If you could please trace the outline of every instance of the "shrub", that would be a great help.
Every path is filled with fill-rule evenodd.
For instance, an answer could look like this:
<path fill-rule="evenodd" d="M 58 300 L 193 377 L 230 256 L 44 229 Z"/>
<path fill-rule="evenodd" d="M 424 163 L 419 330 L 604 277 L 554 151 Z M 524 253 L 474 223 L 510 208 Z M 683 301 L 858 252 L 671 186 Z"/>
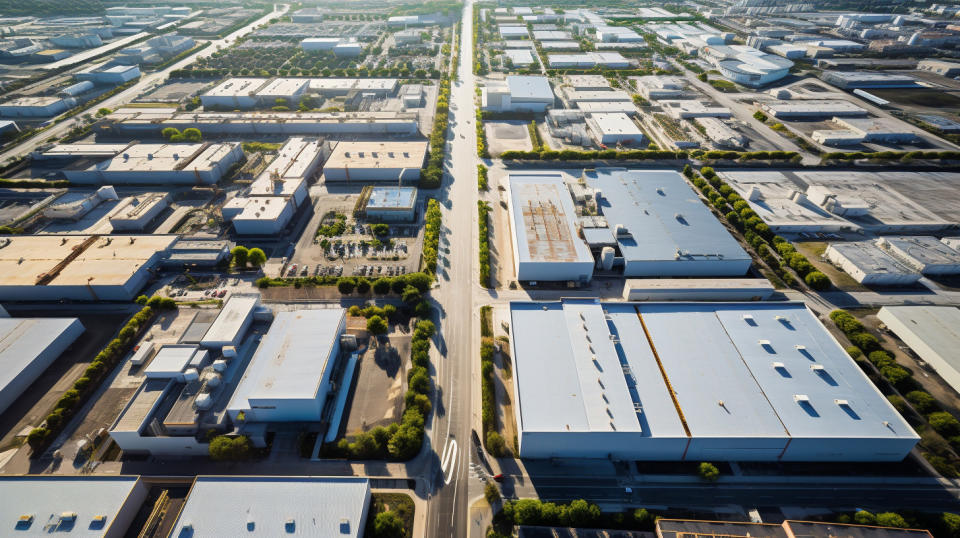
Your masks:
<path fill-rule="evenodd" d="M 698 474 L 701 479 L 709 481 L 714 481 L 718 479 L 720 473 L 718 468 L 714 465 L 710 463 L 706 462 L 700 462 L 698 469 Z"/>
<path fill-rule="evenodd" d="M 861 349 L 869 353 L 870 352 L 880 349 L 879 340 L 871 334 L 864 332 L 848 335 L 852 343 Z"/>
<path fill-rule="evenodd" d="M 368 279 L 362 277 L 357 279 L 356 284 L 356 291 L 361 294 L 365 294 L 369 292 L 371 288 L 371 285 Z"/>
<path fill-rule="evenodd" d="M 902 415 L 906 414 L 908 409 L 906 401 L 901 397 L 897 395 L 893 394 L 886 397 L 892 406 Z"/>
<path fill-rule="evenodd" d="M 890 512 L 883 513 L 876 514 L 876 521 L 878 526 L 886 527 L 907 528 L 907 523 L 901 515 Z"/>
<path fill-rule="evenodd" d="M 874 525 L 877 523 L 876 516 L 868 511 L 862 510 L 858 510 L 854 515 L 854 520 L 857 524 L 864 525 Z"/>
<path fill-rule="evenodd" d="M 933 396 L 926 392 L 921 390 L 916 390 L 906 393 L 905 396 L 906 400 L 910 402 L 918 412 L 925 414 L 932 413 L 938 409 L 938 405 Z"/>
<path fill-rule="evenodd" d="M 347 277 L 343 277 L 338 279 L 337 286 L 338 290 L 341 294 L 346 295 L 352 294 L 356 286 L 355 281 L 351 278 Z"/>
<path fill-rule="evenodd" d="M 499 458 L 505 456 L 505 442 L 502 436 L 497 431 L 489 431 L 486 435 L 486 447 L 489 453 L 495 457 Z"/>
<path fill-rule="evenodd" d="M 960 424 L 954 416 L 946 412 L 941 411 L 929 414 L 927 418 L 932 428 L 942 436 L 949 437 L 960 435 Z"/>
<path fill-rule="evenodd" d="M 232 262 L 235 266 L 242 268 L 246 266 L 249 254 L 249 251 L 246 247 L 238 245 L 231 250 Z"/>
<path fill-rule="evenodd" d="M 500 493 L 496 485 L 492 482 L 488 482 L 485 487 L 484 495 L 486 500 L 491 506 L 500 501 L 501 497 Z"/>
<path fill-rule="evenodd" d="M 895 362 L 891 356 L 885 351 L 881 350 L 877 350 L 869 353 L 868 356 L 868 360 L 872 363 L 879 368 L 895 364 Z"/>
<path fill-rule="evenodd" d="M 243 461 L 250 458 L 252 450 L 252 446 L 248 438 L 244 436 L 230 437 L 222 435 L 214 438 L 210 441 L 208 450 L 211 458 L 216 461 Z"/>
<path fill-rule="evenodd" d="M 405 536 L 405 530 L 403 521 L 396 513 L 388 510 L 377 514 L 374 520 L 372 532 L 374 538 L 392 538 Z"/>
<path fill-rule="evenodd" d="M 384 319 L 379 316 L 375 315 L 368 319 L 366 327 L 369 333 L 373 335 L 379 335 L 386 334 L 388 330 L 388 326 Z"/>
<path fill-rule="evenodd" d="M 372 285 L 373 292 L 378 295 L 385 295 L 391 291 L 391 282 L 389 278 L 385 277 L 381 277 L 374 281 Z"/>
<path fill-rule="evenodd" d="M 46 428 L 41 427 L 39 428 L 35 428 L 28 433 L 27 442 L 34 452 L 37 452 L 45 443 L 51 431 Z"/>
<path fill-rule="evenodd" d="M 855 360 L 859 358 L 863 355 L 862 351 L 856 346 L 850 346 L 845 349 L 850 357 Z"/>

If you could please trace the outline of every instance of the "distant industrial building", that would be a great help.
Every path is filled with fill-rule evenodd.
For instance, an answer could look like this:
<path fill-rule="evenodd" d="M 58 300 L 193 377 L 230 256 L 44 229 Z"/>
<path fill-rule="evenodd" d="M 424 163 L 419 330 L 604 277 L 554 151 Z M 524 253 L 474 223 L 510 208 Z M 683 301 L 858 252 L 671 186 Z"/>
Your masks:
<path fill-rule="evenodd" d="M 509 39 L 526 38 L 530 36 L 526 26 L 516 25 L 500 25 L 498 29 L 501 39 Z"/>
<path fill-rule="evenodd" d="M 503 52 L 505 57 L 513 67 L 526 67 L 532 65 L 535 61 L 532 52 L 526 49 L 507 49 Z"/>
<path fill-rule="evenodd" d="M 108 236 L 88 235 L 57 235 L 8 236 L 0 240 L 0 300 L 15 301 L 130 301 L 142 289 L 176 237 L 171 235 L 112 235 Z"/>
<path fill-rule="evenodd" d="M 104 65 L 88 69 L 77 73 L 75 76 L 77 80 L 94 82 L 93 83 L 99 85 L 119 85 L 141 77 L 141 72 L 138 65 Z"/>
<path fill-rule="evenodd" d="M 308 8 L 303 8 L 291 13 L 291 21 L 295 23 L 314 23 L 323 22 L 325 14 L 322 9 L 315 7 Z"/>
<path fill-rule="evenodd" d="M 120 50 L 112 60 L 115 63 L 123 65 L 155 64 L 189 50 L 195 46 L 195 42 L 192 37 L 173 34 L 165 34 L 151 38 L 144 42 Z"/>
<path fill-rule="evenodd" d="M 735 149 L 741 149 L 747 145 L 748 139 L 726 123 L 719 119 L 714 117 L 696 117 L 693 121 L 699 125 L 707 138 L 720 148 Z"/>
<path fill-rule="evenodd" d="M 598 66 L 613 69 L 618 69 L 627 68 L 633 65 L 630 59 L 626 58 L 620 52 L 582 52 L 584 53 L 566 54 L 555 53 L 547 55 L 548 63 L 550 68 L 572 68 L 583 69 L 592 68 Z"/>
<path fill-rule="evenodd" d="M 725 107 L 708 104 L 694 100 L 661 100 L 659 103 L 663 110 L 671 117 L 675 119 L 688 119 L 708 117 L 721 118 L 728 118 L 732 117 L 731 111 Z"/>
<path fill-rule="evenodd" d="M 255 107 L 260 101 L 257 91 L 268 83 L 268 79 L 256 78 L 229 78 L 200 96 L 201 102 L 204 108 L 246 109 Z"/>
<path fill-rule="evenodd" d="M 320 422 L 322 412 L 330 387 L 332 371 L 340 351 L 340 337 L 345 329 L 346 311 L 340 307 L 327 309 L 301 310 L 278 313 L 268 332 L 264 336 L 227 406 L 227 412 L 233 422 Z"/>
<path fill-rule="evenodd" d="M 167 191 L 160 193 L 148 193 L 124 198 L 107 216 L 114 232 L 135 231 L 144 231 L 148 225 L 152 221 L 169 206 L 170 195 Z"/>
<path fill-rule="evenodd" d="M 709 45 L 701 48 L 701 56 L 717 68 L 726 79 L 751 87 L 759 87 L 784 78 L 788 73 L 794 62 L 782 57 L 764 53 L 752 47 L 741 45 Z"/>
<path fill-rule="evenodd" d="M 214 267 L 228 259 L 232 245 L 228 241 L 207 239 L 189 239 L 180 237 L 169 248 L 166 256 L 162 261 L 163 267 L 176 268 L 207 267 Z"/>
<path fill-rule="evenodd" d="M 960 63 L 936 59 L 927 59 L 919 61 L 917 68 L 921 70 L 935 73 L 945 77 L 952 78 L 960 75 Z"/>
<path fill-rule="evenodd" d="M 308 200 L 309 181 L 316 177 L 324 157 L 328 152 L 327 146 L 321 139 L 291 138 L 280 149 L 277 156 L 247 189 L 224 204 L 221 209 L 224 219 L 230 221 L 238 235 L 268 235 L 280 233 L 288 224 L 297 210 Z"/>
<path fill-rule="evenodd" d="M 510 307 L 511 353 L 515 366 L 513 378 L 520 457 L 540 459 L 572 457 L 623 460 L 712 461 L 902 461 L 920 438 L 803 303 L 604 303 L 587 299 L 558 302 L 512 302 Z"/>
<path fill-rule="evenodd" d="M 131 144 L 115 156 L 91 166 L 84 166 L 90 162 L 82 160 L 79 168 L 65 167 L 62 172 L 69 181 L 79 184 L 100 184 L 123 185 L 138 184 L 193 185 L 216 184 L 231 166 L 243 158 L 243 152 L 240 143 L 208 143 L 150 144 Z"/>
<path fill-rule="evenodd" d="M 148 495 L 149 489 L 137 476 L 71 476 L 37 475 L 14 476 L 8 475 L 0 477 L 0 495 L 4 500 L 0 509 L 0 515 L 7 523 L 8 530 L 15 536 L 37 536 L 53 534 L 68 536 L 118 538 L 125 536 Z"/>
<path fill-rule="evenodd" d="M 846 100 L 816 100 L 783 100 L 760 103 L 760 109 L 774 118 L 787 120 L 838 117 L 864 117 L 868 115 L 866 110 Z"/>
<path fill-rule="evenodd" d="M 843 89 L 872 88 L 900 88 L 917 86 L 917 81 L 914 77 L 902 74 L 886 72 L 852 71 L 823 71 L 820 76 L 821 80 Z"/>
<path fill-rule="evenodd" d="M 506 77 L 506 81 L 488 81 L 485 86 L 481 88 L 481 100 L 483 109 L 492 111 L 533 112 L 541 112 L 554 104 L 554 95 L 547 78 L 543 76 L 530 76 L 512 75 Z"/>
<path fill-rule="evenodd" d="M 682 97 L 686 84 L 681 77 L 659 76 L 642 76 L 632 78 L 638 91 L 643 98 L 652 101 L 664 99 L 677 99 Z"/>
<path fill-rule="evenodd" d="M 574 75 L 563 75 L 563 86 L 578 92 L 587 92 L 610 91 L 612 90 L 610 83 L 603 75 L 580 74 Z"/>
<path fill-rule="evenodd" d="M 960 356 L 957 352 L 960 347 L 960 309 L 952 306 L 923 306 L 886 306 L 881 308 L 877 315 L 879 320 L 923 360 L 927 364 L 933 367 L 939 376 L 956 391 L 960 393 Z"/>
<path fill-rule="evenodd" d="M 300 42 L 301 48 L 305 51 L 332 51 L 341 42 L 340 38 L 332 37 L 334 38 L 326 37 L 319 37 L 315 38 L 308 38 L 304 39 Z"/>
<path fill-rule="evenodd" d="M 586 122 L 592 133 L 597 144 L 608 146 L 616 146 L 620 145 L 646 147 L 646 138 L 643 132 L 635 122 L 625 113 L 589 113 L 586 118 Z"/>
<path fill-rule="evenodd" d="M 877 245 L 914 270 L 925 275 L 953 275 L 960 274 L 960 252 L 931 236 L 885 236 L 877 239 Z"/>
<path fill-rule="evenodd" d="M 324 181 L 369 182 L 385 181 L 400 182 L 412 182 L 418 180 L 426 158 L 428 145 L 426 141 L 368 142 L 356 142 L 342 141 L 337 143 L 323 167 Z"/>
<path fill-rule="evenodd" d="M 913 285 L 921 278 L 921 274 L 895 258 L 872 242 L 868 241 L 858 241 L 860 242 L 830 243 L 825 252 L 827 259 L 850 275 L 858 282 L 865 285 L 889 286 L 898 285 Z"/>
<path fill-rule="evenodd" d="M 909 124 L 892 119 L 878 118 L 833 117 L 833 122 L 842 128 L 834 130 L 818 130 L 811 133 L 811 138 L 815 141 L 825 145 L 849 145 L 863 143 L 888 143 L 901 144 L 918 142 L 920 138 Z"/>
<path fill-rule="evenodd" d="M 417 189 L 413 187 L 374 187 L 371 192 L 364 211 L 368 220 L 384 222 L 413 222 L 416 218 Z"/>
<path fill-rule="evenodd" d="M 169 108 L 121 108 L 94 125 L 95 132 L 111 136 L 130 137 L 159 137 L 164 128 L 171 127 L 181 130 L 194 127 L 209 135 L 308 136 L 335 135 L 412 135 L 418 133 L 418 114 L 414 112 L 274 112 L 182 112 Z"/>
<path fill-rule="evenodd" d="M 3 345 L 0 349 L 0 413 L 4 412 L 86 329 L 77 318 L 18 318 L 0 317 L 0 341 Z"/>
<path fill-rule="evenodd" d="M 58 115 L 78 105 L 78 103 L 75 98 L 71 97 L 49 96 L 32 96 L 30 97 L 23 97 L 0 103 L 0 117 L 50 117 Z"/>
<path fill-rule="evenodd" d="M 197 476 L 172 528 L 171 537 L 229 536 L 247 536 L 253 538 L 264 538 L 290 534 L 323 537 L 362 538 L 367 520 L 371 497 L 370 483 L 366 478 L 342 477 Z"/>

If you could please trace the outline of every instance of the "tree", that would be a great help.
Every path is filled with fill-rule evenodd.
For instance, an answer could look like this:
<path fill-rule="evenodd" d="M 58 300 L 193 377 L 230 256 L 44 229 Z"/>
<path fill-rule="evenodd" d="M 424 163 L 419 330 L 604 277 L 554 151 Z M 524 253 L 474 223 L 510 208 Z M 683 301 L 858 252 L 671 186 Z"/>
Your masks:
<path fill-rule="evenodd" d="M 960 435 L 960 423 L 954 416 L 947 412 L 940 411 L 929 414 L 927 418 L 932 428 L 938 433 L 945 437 L 950 437 Z"/>
<path fill-rule="evenodd" d="M 501 497 L 500 493 L 496 485 L 492 482 L 488 482 L 485 487 L 485 492 L 484 496 L 487 501 L 491 506 L 500 501 Z"/>
<path fill-rule="evenodd" d="M 164 139 L 171 140 L 173 137 L 181 134 L 179 130 L 173 127 L 169 127 L 162 129 L 161 134 Z"/>
<path fill-rule="evenodd" d="M 380 335 L 385 334 L 388 330 L 388 326 L 384 319 L 379 316 L 375 315 L 368 319 L 367 324 L 367 329 L 370 334 L 375 335 Z"/>
<path fill-rule="evenodd" d="M 941 515 L 941 525 L 946 536 L 952 537 L 956 537 L 960 536 L 960 515 L 952 513 L 946 512 Z"/>
<path fill-rule="evenodd" d="M 896 513 L 886 512 L 877 514 L 876 517 L 877 525 L 884 527 L 907 528 L 907 523 L 903 517 Z"/>
<path fill-rule="evenodd" d="M 600 513 L 599 507 L 582 499 L 578 499 L 571 502 L 563 513 L 564 523 L 572 527 L 584 527 L 588 526 L 600 518 Z"/>
<path fill-rule="evenodd" d="M 937 402 L 930 394 L 921 390 L 915 390 L 907 393 L 905 395 L 906 400 L 910 402 L 917 411 L 924 414 L 931 413 L 937 409 Z"/>
<path fill-rule="evenodd" d="M 221 435 L 212 439 L 209 445 L 209 454 L 212 459 L 216 461 L 243 461 L 250 458 L 252 450 L 252 446 L 248 438 L 244 436 L 240 436 L 232 438 L 227 436 Z"/>
<path fill-rule="evenodd" d="M 358 293 L 362 294 L 366 294 L 370 291 L 371 287 L 370 281 L 367 279 L 359 276 L 356 280 L 356 289 Z"/>
<path fill-rule="evenodd" d="M 202 134 L 200 130 L 196 128 L 191 127 L 184 130 L 182 134 L 187 141 L 194 142 L 198 142 L 202 140 Z"/>
<path fill-rule="evenodd" d="M 423 394 L 430 392 L 430 378 L 425 368 L 415 368 L 410 371 L 414 372 L 410 378 L 408 383 L 410 390 Z"/>
<path fill-rule="evenodd" d="M 823 273 L 819 271 L 810 271 L 804 278 L 804 280 L 808 286 L 815 290 L 822 291 L 830 288 L 831 282 L 829 278 Z"/>
<path fill-rule="evenodd" d="M 397 514 L 388 510 L 377 514 L 374 521 L 373 534 L 375 538 L 393 538 L 405 536 L 405 531 L 403 522 Z"/>
<path fill-rule="evenodd" d="M 385 236 L 389 234 L 389 225 L 384 223 L 378 223 L 371 226 L 371 231 L 372 229 L 373 234 L 379 237 Z"/>
<path fill-rule="evenodd" d="M 505 442 L 502 436 L 497 431 L 489 431 L 486 435 L 486 447 L 490 454 L 497 458 L 505 456 Z"/>
<path fill-rule="evenodd" d="M 858 510 L 854 515 L 854 520 L 857 524 L 864 525 L 875 525 L 877 521 L 875 515 L 867 511 L 863 510 Z"/>
<path fill-rule="evenodd" d="M 261 267 L 266 263 L 267 258 L 263 250 L 255 247 L 249 250 L 247 257 L 247 262 L 254 267 Z"/>
<path fill-rule="evenodd" d="M 231 250 L 232 259 L 234 265 L 240 268 L 246 267 L 249 256 L 249 251 L 246 247 L 238 245 Z"/>
<path fill-rule="evenodd" d="M 720 472 L 718 468 L 714 465 L 710 463 L 706 462 L 699 463 L 698 471 L 698 475 L 703 479 L 709 481 L 716 481 L 719 477 Z"/>
<path fill-rule="evenodd" d="M 355 286 L 355 282 L 352 278 L 346 277 L 341 277 L 337 283 L 338 290 L 341 294 L 346 295 L 353 293 Z"/>
<path fill-rule="evenodd" d="M 390 292 L 391 288 L 391 282 L 389 278 L 385 277 L 381 277 L 374 281 L 372 287 L 375 294 L 380 295 L 384 295 Z"/>
<path fill-rule="evenodd" d="M 408 305 L 413 305 L 421 301 L 421 295 L 418 289 L 412 286 L 408 285 L 404 289 L 402 293 L 401 298 L 404 303 Z"/>
<path fill-rule="evenodd" d="M 432 285 L 433 279 L 428 275 L 421 272 L 406 274 L 406 283 L 411 286 L 415 287 L 421 293 L 427 293 Z"/>
<path fill-rule="evenodd" d="M 422 444 L 423 429 L 410 425 L 402 425 L 391 437 L 388 443 L 388 451 L 391 457 L 399 459 L 409 459 L 416 455 Z"/>

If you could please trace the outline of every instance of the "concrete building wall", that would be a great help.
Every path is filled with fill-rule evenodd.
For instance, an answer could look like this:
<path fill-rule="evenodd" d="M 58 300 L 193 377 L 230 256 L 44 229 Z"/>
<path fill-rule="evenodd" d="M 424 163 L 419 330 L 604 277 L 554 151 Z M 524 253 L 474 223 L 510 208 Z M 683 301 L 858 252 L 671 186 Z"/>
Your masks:
<path fill-rule="evenodd" d="M 640 433 L 610 432 L 539 432 L 525 431 L 521 429 L 519 436 L 520 456 L 527 459 L 547 459 L 555 457 L 603 459 L 663 461 L 680 461 L 690 441 L 686 438 L 649 438 Z"/>
<path fill-rule="evenodd" d="M 325 180 L 328 181 L 340 181 L 359 182 L 396 181 L 411 182 L 419 180 L 421 172 L 421 168 L 405 168 L 407 169 L 395 168 L 351 167 L 349 169 L 342 167 L 325 167 L 323 171 Z"/>
<path fill-rule="evenodd" d="M 4 387 L 0 388 L 0 413 L 4 412 L 70 345 L 86 330 L 79 320 L 75 319 L 67 329 L 34 359 L 31 363 L 15 376 L 11 382 Z"/>
<path fill-rule="evenodd" d="M 891 286 L 894 285 L 910 285 L 916 283 L 922 276 L 918 273 L 884 272 L 867 272 L 852 260 L 851 260 L 830 245 L 825 252 L 826 258 L 852 277 L 858 282 L 865 285 Z"/>
<path fill-rule="evenodd" d="M 245 218 L 241 215 L 232 219 L 233 224 L 237 234 L 242 235 L 267 235 L 276 234 L 283 230 L 294 214 L 294 207 L 292 203 L 287 203 L 279 215 L 275 219 L 255 218 Z M 276 200 L 281 201 L 281 197 Z"/>
<path fill-rule="evenodd" d="M 201 443 L 191 436 L 164 437 L 148 436 L 142 436 L 137 432 L 110 432 L 111 437 L 124 453 L 136 455 L 177 456 L 208 456 L 210 446 L 206 443 Z"/>
<path fill-rule="evenodd" d="M 881 308 L 877 316 L 880 321 L 912 350 L 925 362 L 932 366 L 939 376 L 956 391 L 960 393 L 960 371 L 945 357 L 915 333 L 913 328 L 907 325 L 884 308 Z"/>
<path fill-rule="evenodd" d="M 706 277 L 711 276 L 744 276 L 751 266 L 751 260 L 691 260 L 635 261 L 625 260 L 624 276 L 629 277 L 696 276 Z"/>

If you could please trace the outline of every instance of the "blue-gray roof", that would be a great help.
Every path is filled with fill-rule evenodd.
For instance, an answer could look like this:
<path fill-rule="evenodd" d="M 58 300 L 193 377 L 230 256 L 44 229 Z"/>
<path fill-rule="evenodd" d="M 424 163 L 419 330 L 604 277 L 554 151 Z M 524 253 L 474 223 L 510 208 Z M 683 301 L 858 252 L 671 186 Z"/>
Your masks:
<path fill-rule="evenodd" d="M 242 536 L 249 537 L 306 536 L 322 538 L 347 538 L 359 536 L 364 524 L 369 502 L 370 489 L 368 479 L 353 478 L 238 476 L 198 476 L 170 535 L 173 538 L 188 538 Z"/>
<path fill-rule="evenodd" d="M 803 303 L 605 303 L 569 300 L 562 302 L 511 302 L 511 328 L 522 431 L 562 432 L 566 431 L 643 432 L 645 437 L 684 437 L 681 414 L 693 438 L 749 438 L 784 446 L 789 438 L 878 439 L 916 440 L 915 433 Z"/>
<path fill-rule="evenodd" d="M 118 525 L 119 531 L 111 529 L 140 479 L 135 476 L 116 476 L 112 477 L 94 476 L 71 477 L 61 476 L 2 476 L 0 480 L 0 517 L 3 521 L 4 535 L 21 537 L 60 535 L 71 537 L 102 537 L 109 533 L 121 536 L 126 529 Z M 63 513 L 76 513 L 76 518 L 72 521 L 59 522 Z M 18 523 L 20 516 L 32 516 L 32 521 Z M 97 516 L 105 516 L 102 521 L 96 520 Z"/>
<path fill-rule="evenodd" d="M 553 93 L 547 78 L 543 76 L 521 75 L 512 75 L 506 77 L 507 82 L 511 95 L 511 99 L 553 99 Z"/>
<path fill-rule="evenodd" d="M 663 261 L 735 261 L 749 261 L 750 257 L 700 200 L 678 172 L 670 170 L 645 170 L 601 169 L 586 173 L 587 182 L 602 192 L 601 211 L 612 229 L 622 223 L 632 235 L 617 239 L 629 271 L 630 262 Z"/>
<path fill-rule="evenodd" d="M 413 187 L 374 187 L 367 204 L 367 209 L 388 209 L 409 208 L 413 206 L 415 202 L 417 194 L 417 189 Z"/>

